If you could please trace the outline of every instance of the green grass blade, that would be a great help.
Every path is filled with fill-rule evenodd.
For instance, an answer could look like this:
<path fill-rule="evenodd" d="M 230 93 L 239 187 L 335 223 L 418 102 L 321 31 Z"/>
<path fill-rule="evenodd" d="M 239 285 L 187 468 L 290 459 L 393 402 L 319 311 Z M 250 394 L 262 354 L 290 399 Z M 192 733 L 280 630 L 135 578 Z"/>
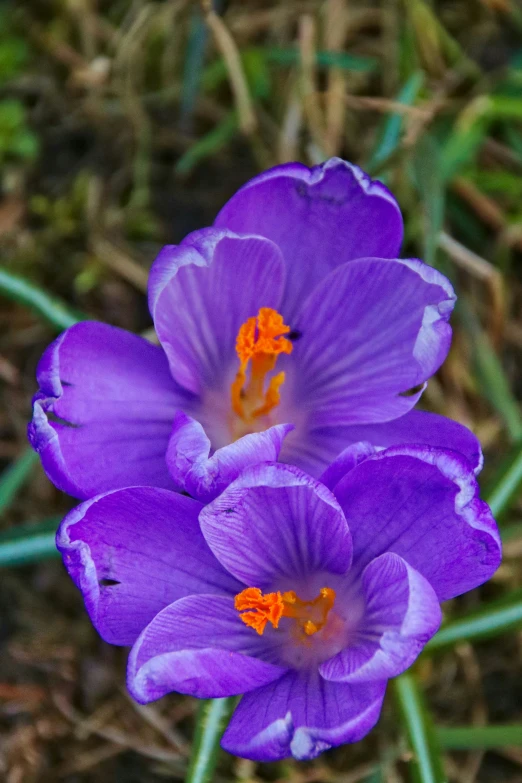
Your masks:
<path fill-rule="evenodd" d="M 491 602 L 480 609 L 463 617 L 449 622 L 441 628 L 438 632 L 428 643 L 425 650 L 430 652 L 465 641 L 471 642 L 481 639 L 495 636 L 522 627 L 522 590 L 516 590 L 504 598 Z"/>
<path fill-rule="evenodd" d="M 181 99 L 180 118 L 181 125 L 186 127 L 190 124 L 196 102 L 198 97 L 208 41 L 209 31 L 203 19 L 199 9 L 194 9 L 192 13 L 184 67 Z"/>
<path fill-rule="evenodd" d="M 513 449 L 501 466 L 497 473 L 487 486 L 484 493 L 484 498 L 489 505 L 497 521 L 502 518 L 520 496 L 522 492 L 522 443 L 518 443 Z"/>
<path fill-rule="evenodd" d="M 16 526 L 0 534 L 0 567 L 22 566 L 49 558 L 59 557 L 61 555 L 56 548 L 55 541 L 56 530 L 60 521 L 60 518 L 51 518 L 38 523 Z"/>
<path fill-rule="evenodd" d="M 378 143 L 370 158 L 368 165 L 373 167 L 385 160 L 395 151 L 399 143 L 401 131 L 404 123 L 404 115 L 400 112 L 393 112 L 386 120 Z M 415 101 L 423 83 L 424 75 L 421 71 L 415 71 L 406 82 L 400 91 L 397 97 L 397 102 L 404 105 L 411 106 Z"/>
<path fill-rule="evenodd" d="M 61 302 L 43 291 L 31 283 L 11 273 L 4 269 L 0 268 L 0 295 L 27 306 L 41 316 L 57 329 L 61 331 L 66 329 L 82 320 L 86 320 L 84 316 L 71 311 Z"/>
<path fill-rule="evenodd" d="M 445 183 L 450 181 L 459 174 L 466 165 L 473 161 L 487 134 L 488 127 L 482 115 L 476 117 L 466 118 L 465 122 L 455 122 L 456 127 L 444 143 L 440 158 L 440 172 L 441 178 Z"/>
<path fill-rule="evenodd" d="M 296 49 L 283 49 L 252 46 L 241 50 L 241 60 L 250 89 L 255 99 L 268 99 L 271 90 L 269 65 L 280 66 L 299 65 L 301 57 L 300 52 Z M 375 58 L 352 55 L 341 52 L 318 51 L 316 55 L 317 65 L 325 67 L 336 67 L 342 70 L 365 72 L 373 71 L 379 63 Z M 228 76 L 227 67 L 222 57 L 210 62 L 203 72 L 201 80 L 201 86 L 205 91 L 210 92 L 214 91 L 227 81 Z"/>
<path fill-rule="evenodd" d="M 189 767 L 184 783 L 208 783 L 212 780 L 217 761 L 220 748 L 220 741 L 237 700 L 233 697 L 205 700 L 201 700 L 198 712 L 196 728 Z"/>
<path fill-rule="evenodd" d="M 423 203 L 425 229 L 424 234 L 423 260 L 431 266 L 437 266 L 437 253 L 439 236 L 443 227 L 445 211 L 445 188 L 440 173 L 440 149 L 437 141 L 434 136 L 424 135 L 417 144 L 413 159 L 413 166 L 416 185 Z"/>
<path fill-rule="evenodd" d="M 458 750 L 487 749 L 522 745 L 522 724 L 508 724 L 504 725 L 453 727 L 436 727 L 436 734 L 442 747 L 449 750 Z"/>
<path fill-rule="evenodd" d="M 518 404 L 512 393 L 510 385 L 500 360 L 493 349 L 487 336 L 482 330 L 475 315 L 463 298 L 458 303 L 456 311 L 472 342 L 473 356 L 477 377 L 481 387 L 481 391 L 504 421 L 507 431 L 512 442 L 522 442 L 522 419 Z"/>
<path fill-rule="evenodd" d="M 323 51 L 316 52 L 316 60 L 318 65 L 322 67 L 335 67 L 344 70 L 360 72 L 373 72 L 377 67 L 379 62 L 376 58 L 368 56 L 355 55 L 343 52 L 327 51 Z M 264 52 L 268 60 L 280 65 L 295 65 L 299 63 L 300 59 L 300 53 L 298 49 L 288 48 L 266 48 Z"/>
<path fill-rule="evenodd" d="M 518 157 L 522 160 L 522 136 L 514 125 L 508 123 L 504 123 L 503 127 L 505 138 L 509 145 Z"/>
<path fill-rule="evenodd" d="M 454 177 L 468 164 L 475 159 L 479 149 L 488 134 L 491 124 L 495 122 L 510 121 L 510 127 L 516 127 L 516 120 L 522 119 L 522 104 L 518 96 L 512 97 L 489 95 L 479 95 L 468 104 L 454 123 L 454 128 L 445 144 L 441 158 L 441 176 L 446 182 Z"/>
<path fill-rule="evenodd" d="M 383 774 L 380 769 L 377 769 L 368 777 L 364 779 L 364 783 L 384 783 L 384 779 Z"/>
<path fill-rule="evenodd" d="M 15 460 L 0 476 L 0 515 L 8 507 L 15 497 L 17 493 L 29 477 L 33 468 L 39 462 L 39 457 L 31 448 L 27 448 L 18 459 Z"/>
<path fill-rule="evenodd" d="M 202 137 L 194 144 L 180 157 L 175 166 L 175 172 L 179 175 L 187 175 L 199 162 L 217 152 L 231 140 L 238 130 L 238 120 L 235 112 L 229 112 L 214 129 Z"/>
<path fill-rule="evenodd" d="M 510 439 L 514 442 L 522 439 L 522 422 L 518 406 L 513 397 L 510 386 L 507 380 L 501 363 L 485 334 L 474 334 L 474 356 L 477 373 L 482 386 L 482 390 L 493 406 L 502 417 L 506 426 Z"/>
<path fill-rule="evenodd" d="M 445 775 L 438 741 L 432 723 L 431 718 L 425 705 L 424 700 L 414 676 L 410 673 L 405 673 L 394 680 L 395 695 L 400 712 L 408 737 L 413 756 L 410 767 L 411 779 L 415 783 L 446 783 L 447 779 Z"/>

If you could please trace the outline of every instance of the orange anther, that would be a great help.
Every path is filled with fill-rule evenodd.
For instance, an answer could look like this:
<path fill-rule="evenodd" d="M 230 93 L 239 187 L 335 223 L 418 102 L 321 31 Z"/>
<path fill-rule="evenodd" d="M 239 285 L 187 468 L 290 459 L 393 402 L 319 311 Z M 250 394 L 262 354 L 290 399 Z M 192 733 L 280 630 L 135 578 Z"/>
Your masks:
<path fill-rule="evenodd" d="M 236 341 L 236 352 L 242 365 L 246 366 L 249 360 L 258 354 L 278 355 L 282 353 L 290 353 L 293 347 L 292 343 L 282 335 L 290 333 L 290 327 L 284 323 L 283 316 L 273 309 L 264 307 L 259 310 L 257 317 L 251 317 L 240 327 Z"/>
<path fill-rule="evenodd" d="M 249 610 L 240 615 L 241 618 L 246 625 L 254 628 L 258 634 L 262 634 L 267 623 L 270 622 L 274 628 L 277 628 L 284 608 L 281 592 L 274 593 L 262 594 L 261 590 L 257 588 L 247 588 L 235 596 L 235 607 L 237 611 Z"/>
<path fill-rule="evenodd" d="M 278 356 L 282 353 L 290 354 L 293 348 L 292 342 L 282 335 L 290 333 L 290 327 L 284 323 L 283 317 L 273 308 L 260 308 L 258 315 L 250 318 L 240 327 L 236 341 L 236 352 L 240 361 L 240 367 L 231 388 L 232 407 L 235 413 L 245 422 L 250 422 L 268 414 L 280 401 L 279 389 L 285 378 L 283 371 L 270 379 L 268 389 L 264 388 L 267 374 L 274 369 Z M 251 361 L 250 379 L 247 385 L 247 368 Z"/>
<path fill-rule="evenodd" d="M 330 588 L 322 588 L 318 596 L 311 601 L 302 601 L 293 590 L 282 594 L 278 592 L 263 594 L 259 588 L 248 587 L 235 597 L 235 607 L 237 611 L 244 612 L 239 616 L 246 625 L 255 629 L 258 634 L 262 635 L 268 622 L 277 630 L 281 617 L 286 617 L 296 620 L 300 628 L 306 636 L 310 636 L 321 630 L 327 622 L 329 613 L 335 602 L 335 591 Z"/>

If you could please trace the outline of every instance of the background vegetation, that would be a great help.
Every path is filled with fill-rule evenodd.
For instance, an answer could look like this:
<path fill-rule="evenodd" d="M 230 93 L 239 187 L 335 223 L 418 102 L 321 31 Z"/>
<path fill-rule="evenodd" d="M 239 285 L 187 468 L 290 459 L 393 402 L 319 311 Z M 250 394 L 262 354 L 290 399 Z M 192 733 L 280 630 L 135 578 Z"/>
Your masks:
<path fill-rule="evenodd" d="M 295 159 L 313 165 L 334 154 L 353 161 L 384 181 L 398 197 L 407 223 L 404 255 L 420 256 L 452 278 L 459 294 L 451 355 L 422 398 L 425 407 L 464 422 L 478 434 L 485 450 L 484 491 L 500 521 L 505 544 L 504 563 L 490 584 L 445 606 L 445 624 L 411 672 L 392 684 L 380 723 L 364 742 L 329 752 L 313 763 L 261 765 L 220 755 L 216 775 L 218 781 L 314 783 L 396 783 L 402 780 L 510 783 L 522 782 L 522 507 L 519 489 L 522 477 L 522 8 L 517 0 L 239 0 L 202 4 L 189 0 L 29 0 L 18 4 L 4 1 L 0 7 L 0 705 L 0 777 L 8 783 L 152 782 L 184 779 L 194 735 L 195 701 L 174 695 L 144 709 L 131 702 L 123 690 L 125 652 L 103 644 L 89 624 L 80 598 L 54 554 L 53 533 L 61 516 L 74 502 L 51 487 L 25 440 L 36 363 L 44 347 L 61 330 L 86 315 L 147 335 L 152 327 L 144 297 L 148 269 L 159 247 L 211 222 L 221 205 L 246 180 L 268 166 Z"/>

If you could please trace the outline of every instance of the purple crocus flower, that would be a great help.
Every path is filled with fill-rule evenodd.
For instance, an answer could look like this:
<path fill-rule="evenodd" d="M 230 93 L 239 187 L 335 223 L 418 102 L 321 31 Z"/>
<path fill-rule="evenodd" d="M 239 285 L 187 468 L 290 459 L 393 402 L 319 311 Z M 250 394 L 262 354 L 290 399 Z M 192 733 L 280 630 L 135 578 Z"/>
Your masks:
<path fill-rule="evenodd" d="M 390 191 L 355 167 L 337 158 L 312 169 L 295 163 L 277 167 L 250 181 L 223 207 L 213 227 L 192 233 L 178 246 L 165 246 L 153 266 L 149 284 L 149 304 L 161 348 L 118 328 L 87 321 L 68 329 L 45 351 L 38 368 L 39 387 L 28 435 L 49 477 L 61 489 L 83 499 L 116 488 L 138 484 L 181 490 L 205 502 L 215 497 L 247 465 L 279 459 L 298 466 L 316 477 L 348 444 L 364 440 L 380 447 L 409 442 L 446 446 L 462 452 L 476 469 L 481 463 L 480 444 L 467 429 L 440 416 L 412 410 L 430 376 L 439 368 L 449 349 L 451 334 L 448 320 L 456 298 L 450 284 L 439 272 L 415 259 L 397 259 L 402 239 L 402 215 Z"/>
<path fill-rule="evenodd" d="M 378 453 L 367 445 L 349 452 L 324 475 L 329 488 L 293 466 L 270 462 L 248 468 L 209 506 L 164 489 L 139 487 L 116 490 L 83 503 L 63 521 L 56 540 L 72 579 L 81 588 L 90 617 L 102 637 L 113 644 L 133 645 L 128 664 L 128 689 L 138 702 L 146 703 L 173 691 L 203 698 L 243 695 L 221 742 L 228 752 L 256 760 L 310 759 L 332 746 L 361 739 L 378 720 L 387 680 L 408 668 L 440 625 L 440 603 L 484 583 L 495 571 L 500 561 L 500 539 L 488 506 L 478 498 L 478 487 L 468 462 L 458 453 L 425 447 L 393 447 Z"/>

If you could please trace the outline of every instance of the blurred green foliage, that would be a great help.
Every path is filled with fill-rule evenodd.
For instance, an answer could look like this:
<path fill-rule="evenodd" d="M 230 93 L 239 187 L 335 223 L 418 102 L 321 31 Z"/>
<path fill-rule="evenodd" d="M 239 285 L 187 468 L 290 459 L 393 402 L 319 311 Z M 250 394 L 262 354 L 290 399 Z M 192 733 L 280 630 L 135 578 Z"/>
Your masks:
<path fill-rule="evenodd" d="M 39 147 L 38 137 L 28 128 L 26 111 L 21 101 L 5 99 L 0 102 L 0 165 L 13 160 L 30 161 L 35 159 L 38 153 Z"/>
<path fill-rule="evenodd" d="M 30 59 L 30 50 L 28 42 L 14 30 L 12 23 L 12 17 L 13 9 L 10 4 L 4 4 L 0 9 L 0 86 L 12 79 L 23 74 L 29 63 Z"/>
<path fill-rule="evenodd" d="M 28 124 L 26 111 L 23 103 L 16 99 L 3 98 L 0 102 L 0 165 L 10 161 L 33 161 L 38 154 L 39 144 L 37 135 L 31 131 Z M 30 57 L 30 50 L 27 41 L 13 31 L 9 7 L 0 8 L 0 88 L 19 76 L 23 74 L 29 63 Z"/>

